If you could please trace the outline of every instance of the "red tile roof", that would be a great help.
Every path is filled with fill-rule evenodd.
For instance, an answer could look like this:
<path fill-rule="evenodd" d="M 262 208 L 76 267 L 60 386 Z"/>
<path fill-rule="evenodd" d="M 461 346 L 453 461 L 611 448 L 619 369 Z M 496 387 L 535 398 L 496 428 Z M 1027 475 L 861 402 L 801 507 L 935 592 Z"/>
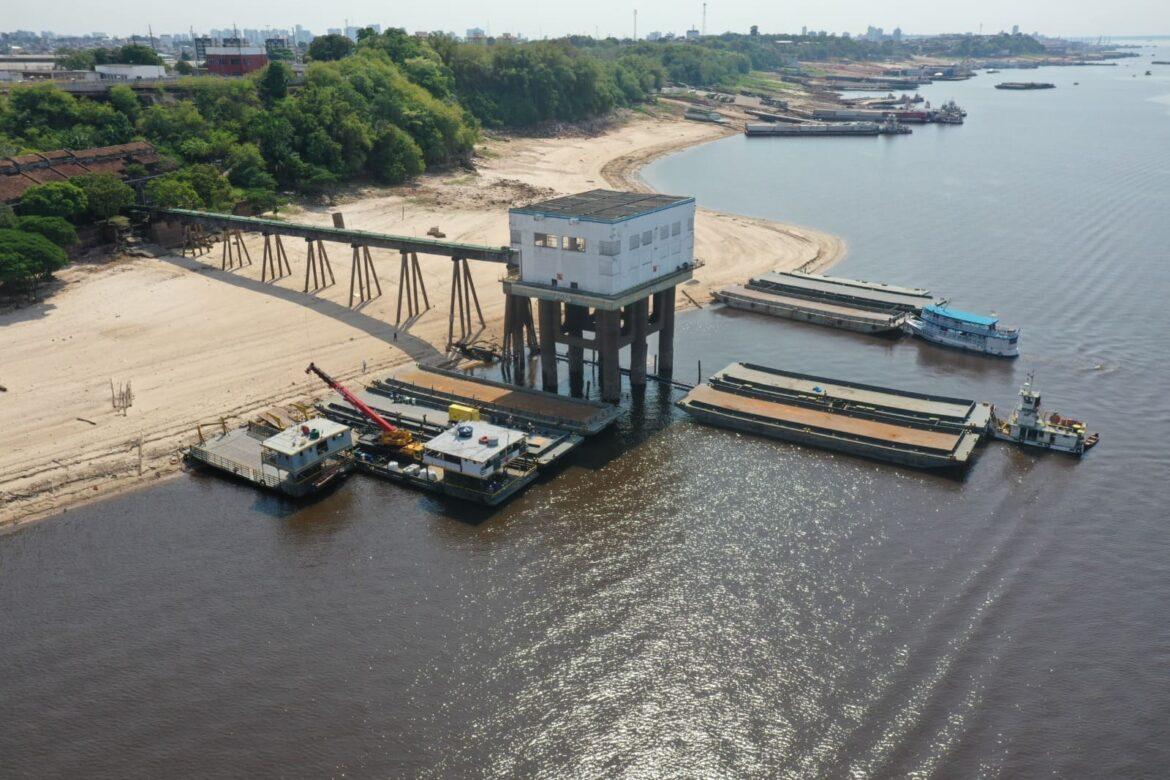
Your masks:
<path fill-rule="evenodd" d="M 93 172 L 106 172 L 120 174 L 128 162 L 137 162 L 149 166 L 163 161 L 151 144 L 139 141 L 130 143 L 75 151 L 65 149 L 0 158 L 0 203 L 17 202 L 27 189 L 37 183 L 66 180 L 73 177 Z"/>

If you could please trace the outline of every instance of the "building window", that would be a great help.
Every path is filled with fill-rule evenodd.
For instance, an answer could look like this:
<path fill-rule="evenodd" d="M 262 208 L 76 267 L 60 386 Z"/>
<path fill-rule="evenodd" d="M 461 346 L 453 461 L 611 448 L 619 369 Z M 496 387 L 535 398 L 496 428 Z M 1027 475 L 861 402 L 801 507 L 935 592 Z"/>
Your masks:
<path fill-rule="evenodd" d="M 599 241 L 599 254 L 606 256 L 615 256 L 620 254 L 620 241 L 615 240 Z"/>
<path fill-rule="evenodd" d="M 640 244 L 640 239 L 639 235 L 635 233 L 629 237 L 629 249 L 634 250 L 638 248 Z"/>
<path fill-rule="evenodd" d="M 687 232 L 693 232 L 694 228 L 694 217 L 690 217 L 687 222 Z"/>
<path fill-rule="evenodd" d="M 660 238 L 665 239 L 669 238 L 670 234 L 670 225 L 662 225 L 659 231 Z"/>
<path fill-rule="evenodd" d="M 679 236 L 681 229 L 681 222 L 675 222 L 672 227 L 671 234 L 673 236 Z"/>
<path fill-rule="evenodd" d="M 562 240 L 562 248 L 569 251 L 580 252 L 586 252 L 586 243 L 585 239 L 571 236 L 564 236 Z"/>
<path fill-rule="evenodd" d="M 534 233 L 534 240 L 537 247 L 558 248 L 559 242 L 559 237 L 552 234 Z"/>
<path fill-rule="evenodd" d="M 521 232 L 518 230 L 512 229 L 514 230 L 510 230 L 510 240 L 511 244 L 521 244 Z"/>
<path fill-rule="evenodd" d="M 653 241 L 653 230 L 647 230 L 642 233 L 641 241 L 643 245 L 650 245 Z"/>

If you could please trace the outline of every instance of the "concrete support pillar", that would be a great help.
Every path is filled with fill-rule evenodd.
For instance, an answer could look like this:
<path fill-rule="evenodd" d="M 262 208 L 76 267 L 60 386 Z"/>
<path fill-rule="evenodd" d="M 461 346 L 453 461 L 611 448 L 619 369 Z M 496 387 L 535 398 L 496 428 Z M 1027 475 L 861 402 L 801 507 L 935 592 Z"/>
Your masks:
<path fill-rule="evenodd" d="M 513 295 L 506 295 L 505 306 L 505 350 L 510 356 L 512 363 L 512 381 L 516 384 L 521 385 L 525 384 L 525 325 L 523 318 L 526 301 L 521 297 Z"/>
<path fill-rule="evenodd" d="M 655 295 L 655 311 L 660 324 L 658 339 L 658 375 L 669 380 L 673 375 L 675 304 L 675 287 L 671 287 Z"/>
<path fill-rule="evenodd" d="M 574 397 L 582 397 L 584 387 L 584 347 L 577 345 L 569 345 L 568 351 L 570 394 Z M 568 333 L 572 338 L 582 338 L 584 320 L 587 315 L 587 310 L 583 307 L 571 304 L 565 304 L 565 324 Z"/>
<path fill-rule="evenodd" d="M 650 298 L 643 298 L 630 306 L 632 339 L 630 353 L 630 381 L 632 387 L 644 387 L 647 381 L 646 374 L 647 345 L 646 336 L 648 326 Z"/>
<path fill-rule="evenodd" d="M 598 310 L 595 315 L 597 323 L 598 357 L 600 364 L 601 399 L 606 402 L 615 403 L 620 402 L 621 384 L 619 354 L 620 311 Z"/>
<path fill-rule="evenodd" d="M 561 323 L 561 303 L 556 301 L 538 300 L 539 337 L 542 378 L 542 389 L 549 392 L 558 392 L 558 373 L 556 343 Z"/>

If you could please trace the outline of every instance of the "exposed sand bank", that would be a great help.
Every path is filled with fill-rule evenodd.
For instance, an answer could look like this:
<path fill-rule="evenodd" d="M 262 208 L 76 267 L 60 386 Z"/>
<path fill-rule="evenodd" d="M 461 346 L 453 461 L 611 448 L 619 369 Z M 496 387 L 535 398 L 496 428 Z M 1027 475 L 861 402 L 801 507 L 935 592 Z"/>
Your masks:
<path fill-rule="evenodd" d="M 354 310 L 348 308 L 350 249 L 342 245 L 328 246 L 337 285 L 310 295 L 303 294 L 304 248 L 295 241 L 287 242 L 294 275 L 273 284 L 260 283 L 260 246 L 256 236 L 247 240 L 255 264 L 239 271 L 219 271 L 219 248 L 199 258 L 128 259 L 102 266 L 71 267 L 61 274 L 64 287 L 44 303 L 0 316 L 0 426 L 7 438 L 0 452 L 0 528 L 178 471 L 180 449 L 193 440 L 196 422 L 233 425 L 275 405 L 322 395 L 325 388 L 302 373 L 311 359 L 347 381 L 378 373 L 391 366 L 440 355 L 445 343 L 451 271 L 447 259 L 420 256 L 432 308 L 397 331 L 394 326 L 398 270 L 396 253 L 374 252 L 384 296 Z M 727 135 L 728 130 L 714 125 L 639 116 L 597 136 L 538 139 L 491 139 L 484 143 L 477 171 L 429 176 L 411 187 L 353 192 L 334 208 L 312 207 L 288 215 L 289 220 L 329 224 L 331 211 L 342 211 L 349 227 L 418 236 L 437 225 L 450 239 L 501 245 L 507 243 L 507 207 L 547 196 L 601 187 L 647 189 L 636 174 L 645 163 L 666 153 Z M 841 240 L 816 231 L 700 209 L 696 224 L 696 254 L 706 262 L 686 292 L 703 302 L 710 288 L 774 268 L 826 268 L 845 254 Z M 485 335 L 498 337 L 503 312 L 499 265 L 471 264 L 486 322 Z M 110 401 L 110 381 L 131 382 L 136 400 L 126 416 L 113 413 Z"/>

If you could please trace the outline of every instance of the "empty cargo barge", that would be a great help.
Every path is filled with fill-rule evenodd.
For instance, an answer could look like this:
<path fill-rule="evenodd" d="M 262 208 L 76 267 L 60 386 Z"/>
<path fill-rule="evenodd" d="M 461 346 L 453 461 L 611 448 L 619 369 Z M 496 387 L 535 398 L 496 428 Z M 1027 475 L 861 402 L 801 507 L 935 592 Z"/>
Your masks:
<path fill-rule="evenodd" d="M 894 286 L 871 282 L 796 272 L 772 272 L 750 280 L 748 286 L 753 289 L 871 309 L 919 313 L 926 306 L 935 302 L 929 290 Z"/>
<path fill-rule="evenodd" d="M 967 467 L 990 422 L 990 407 L 973 401 L 903 391 L 777 370 L 755 365 L 734 363 L 682 397 L 677 405 L 700 422 L 918 468 L 931 469 Z"/>
<path fill-rule="evenodd" d="M 793 320 L 834 327 L 861 333 L 899 335 L 908 314 L 900 311 L 881 311 L 798 297 L 738 285 L 734 285 L 713 292 L 712 297 L 732 308 L 762 313 Z"/>

